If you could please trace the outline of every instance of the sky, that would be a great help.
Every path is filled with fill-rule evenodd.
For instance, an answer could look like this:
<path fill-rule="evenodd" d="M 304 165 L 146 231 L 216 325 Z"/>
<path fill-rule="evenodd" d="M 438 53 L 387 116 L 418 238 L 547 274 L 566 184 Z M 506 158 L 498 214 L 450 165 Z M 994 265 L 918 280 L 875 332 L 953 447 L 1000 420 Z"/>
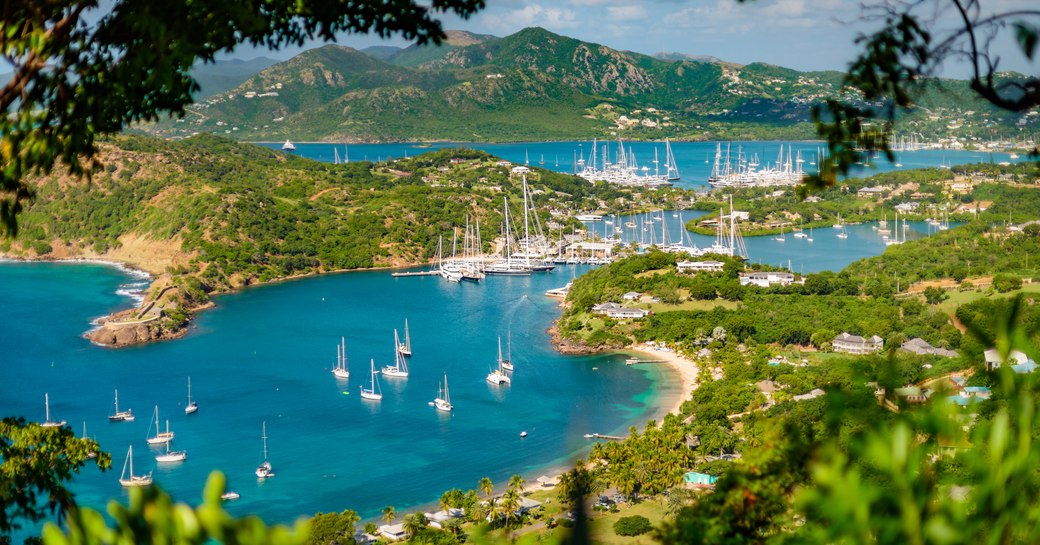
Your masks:
<path fill-rule="evenodd" d="M 661 52 L 673 52 L 709 56 L 736 63 L 764 62 L 801 70 L 844 70 L 858 51 L 854 42 L 856 35 L 872 28 L 872 24 L 862 19 L 861 2 L 853 0 L 751 0 L 743 3 L 731 0 L 487 0 L 487 8 L 468 20 L 451 17 L 443 17 L 444 28 L 505 37 L 527 27 L 538 26 L 559 34 L 620 49 L 652 55 Z M 1007 35 L 994 47 L 1001 55 L 1001 68 L 1037 74 L 1040 63 L 1028 61 Z M 403 40 L 382 40 L 377 37 L 344 35 L 337 43 L 360 49 L 372 45 L 408 46 Z M 1036 9 L 1039 0 L 981 0 L 987 9 L 1002 11 L 1021 8 Z M 245 59 L 257 56 L 286 59 L 301 51 L 293 49 L 278 52 L 239 50 L 232 57 Z M 969 68 L 952 64 L 945 66 L 942 76 L 967 77 Z"/>

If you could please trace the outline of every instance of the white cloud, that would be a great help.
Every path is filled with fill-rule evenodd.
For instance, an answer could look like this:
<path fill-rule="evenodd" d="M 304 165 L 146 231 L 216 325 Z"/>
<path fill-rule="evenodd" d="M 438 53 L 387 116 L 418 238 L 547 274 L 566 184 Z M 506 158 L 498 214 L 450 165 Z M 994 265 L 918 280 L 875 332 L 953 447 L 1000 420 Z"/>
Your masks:
<path fill-rule="evenodd" d="M 501 13 L 484 12 L 483 16 L 478 16 L 479 20 L 490 30 L 510 34 L 527 27 L 539 26 L 551 29 L 569 29 L 578 27 L 580 23 L 576 14 L 573 10 L 555 7 L 545 7 L 540 4 L 529 3 L 518 9 L 508 10 Z"/>
<path fill-rule="evenodd" d="M 627 5 L 625 6 L 613 6 L 607 8 L 607 14 L 610 19 L 619 20 L 636 20 L 645 18 L 647 14 L 645 7 L 638 5 Z"/>

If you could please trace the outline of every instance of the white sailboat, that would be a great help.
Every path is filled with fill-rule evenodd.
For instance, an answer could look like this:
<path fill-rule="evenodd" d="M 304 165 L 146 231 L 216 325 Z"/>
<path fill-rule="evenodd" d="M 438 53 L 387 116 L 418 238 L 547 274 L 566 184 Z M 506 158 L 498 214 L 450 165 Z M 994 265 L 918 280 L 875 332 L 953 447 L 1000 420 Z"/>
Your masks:
<path fill-rule="evenodd" d="M 381 372 L 384 376 L 399 378 L 407 378 L 409 374 L 407 364 L 400 350 L 401 343 L 396 328 L 394 331 L 394 353 L 395 361 L 394 365 L 388 365 L 384 366 Z"/>
<path fill-rule="evenodd" d="M 66 425 L 66 421 L 63 420 L 59 421 L 52 421 L 50 416 L 49 405 L 49 394 L 45 392 L 45 421 L 40 426 L 47 428 L 56 427 L 60 427 Z"/>
<path fill-rule="evenodd" d="M 132 446 L 130 444 L 128 452 L 120 478 L 119 483 L 124 487 L 130 487 L 147 486 L 152 484 L 152 477 L 150 471 L 148 475 L 135 476 L 133 470 Z M 127 476 L 127 471 L 129 465 L 129 476 Z"/>
<path fill-rule="evenodd" d="M 268 459 L 266 428 L 266 420 L 262 424 L 263 461 L 258 466 L 254 474 L 260 479 L 276 476 L 275 475 L 273 468 Z"/>
<path fill-rule="evenodd" d="M 187 404 L 184 409 L 185 415 L 194 414 L 198 409 L 198 404 L 192 400 L 191 395 L 191 386 L 190 377 L 189 375 L 187 385 Z"/>
<path fill-rule="evenodd" d="M 154 414 L 154 418 L 156 430 L 156 435 L 152 437 L 147 438 L 147 443 L 151 445 L 159 445 L 170 442 L 174 437 L 174 433 L 169 430 L 169 420 L 166 421 L 166 432 L 159 432 L 159 425 L 158 408 L 156 405 Z"/>
<path fill-rule="evenodd" d="M 511 361 L 511 332 L 507 334 L 507 350 L 505 359 L 501 359 L 501 367 L 503 370 L 512 372 L 515 369 Z"/>
<path fill-rule="evenodd" d="M 403 343 L 399 344 L 398 349 L 402 356 L 410 357 L 412 354 L 411 344 L 408 323 L 407 319 L 405 319 L 405 326 L 404 330 L 405 334 L 405 339 Z"/>
<path fill-rule="evenodd" d="M 846 229 L 843 224 L 841 228 L 841 232 L 839 232 L 836 236 L 841 239 L 846 239 L 848 238 L 848 234 Z"/>
<path fill-rule="evenodd" d="M 509 384 L 511 383 L 511 379 L 504 371 L 502 365 L 503 362 L 501 346 L 501 339 L 499 336 L 498 343 L 498 365 L 497 369 L 493 369 L 486 377 L 487 382 L 494 385 Z"/>
<path fill-rule="evenodd" d="M 374 368 L 374 360 L 370 361 L 371 370 L 370 389 L 365 389 L 362 384 L 360 387 L 360 394 L 363 399 L 374 400 L 382 400 L 382 394 L 378 387 L 378 383 L 376 380 L 376 372 Z"/>
<path fill-rule="evenodd" d="M 842 229 L 844 228 L 844 224 L 839 213 L 837 217 L 836 223 L 832 226 L 834 229 Z"/>
<path fill-rule="evenodd" d="M 438 397 L 434 401 L 433 403 L 436 409 L 441 411 L 448 412 L 454 411 L 451 403 L 446 374 L 444 376 L 443 386 L 439 391 Z"/>
<path fill-rule="evenodd" d="M 87 434 L 86 421 L 83 421 L 83 428 L 82 439 L 92 439 Z M 98 453 L 95 451 L 91 451 L 87 453 L 87 457 L 91 459 L 97 458 Z"/>
<path fill-rule="evenodd" d="M 337 361 L 336 365 L 332 371 L 332 373 L 336 378 L 343 379 L 349 379 L 349 371 L 347 365 L 347 358 L 345 350 L 345 338 L 341 337 L 341 342 L 337 349 Z"/>
<path fill-rule="evenodd" d="M 779 242 L 786 242 L 786 238 L 784 234 L 783 228 L 781 228 L 780 234 L 772 239 L 776 241 Z"/>
<path fill-rule="evenodd" d="M 294 145 L 288 138 L 284 144 L 283 143 L 282 150 L 285 151 L 290 152 L 294 152 L 296 149 L 295 145 Z"/>
<path fill-rule="evenodd" d="M 174 451 L 170 450 L 170 443 L 166 442 L 166 449 L 165 453 L 156 455 L 155 458 L 158 463 L 171 463 L 180 462 L 186 460 L 186 451 Z"/>
<path fill-rule="evenodd" d="M 114 422 L 122 421 L 127 422 L 131 422 L 135 420 L 135 416 L 132 414 L 132 410 L 128 409 L 124 411 L 120 411 L 118 405 L 118 390 L 115 390 L 115 413 L 108 416 L 108 420 Z"/>
<path fill-rule="evenodd" d="M 810 226 L 809 230 L 809 234 L 807 238 L 806 237 L 806 241 L 810 243 L 814 242 L 812 227 Z"/>
<path fill-rule="evenodd" d="M 803 219 L 800 230 L 797 231 L 793 233 L 794 238 L 807 238 L 808 234 L 804 232 L 804 221 Z"/>
<path fill-rule="evenodd" d="M 668 181 L 680 180 L 680 173 L 677 167 L 675 157 L 670 146 L 670 142 L 668 138 L 665 139 L 666 149 L 666 157 L 665 161 L 666 169 L 665 179 Z"/>

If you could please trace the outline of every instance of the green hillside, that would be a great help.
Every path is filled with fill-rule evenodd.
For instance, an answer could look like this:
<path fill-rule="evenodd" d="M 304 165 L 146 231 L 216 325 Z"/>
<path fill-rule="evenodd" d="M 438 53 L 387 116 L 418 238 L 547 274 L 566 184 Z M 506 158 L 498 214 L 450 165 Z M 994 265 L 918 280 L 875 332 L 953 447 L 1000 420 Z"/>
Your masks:
<path fill-rule="evenodd" d="M 662 59 L 565 37 L 540 28 L 529 28 L 503 38 L 452 32 L 441 46 L 374 49 L 371 55 L 346 47 L 330 45 L 305 52 L 288 61 L 267 68 L 234 89 L 213 96 L 190 108 L 184 119 L 143 127 L 161 136 L 182 136 L 205 131 L 247 140 L 406 141 L 443 140 L 505 141 L 608 137 L 620 133 L 631 139 L 659 139 L 814 138 L 811 107 L 830 97 L 855 101 L 857 95 L 841 87 L 841 72 L 805 72 L 759 63 L 745 65 L 680 56 Z M 1002 114 L 979 102 L 963 80 L 932 80 L 922 90 L 917 111 L 909 116 L 910 127 L 923 141 L 956 134 L 973 135 L 1010 133 L 1023 118 L 1028 126 L 1037 123 L 1035 117 Z"/>

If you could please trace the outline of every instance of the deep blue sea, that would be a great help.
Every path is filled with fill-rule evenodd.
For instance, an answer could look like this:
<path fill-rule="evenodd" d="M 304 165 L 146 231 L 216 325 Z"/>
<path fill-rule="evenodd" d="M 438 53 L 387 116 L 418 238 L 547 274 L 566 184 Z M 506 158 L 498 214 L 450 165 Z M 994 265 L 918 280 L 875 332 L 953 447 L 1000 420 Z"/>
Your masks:
<path fill-rule="evenodd" d="M 333 162 L 338 155 L 339 159 L 376 161 L 413 156 L 437 149 L 459 147 L 478 149 L 518 164 L 527 164 L 565 173 L 575 173 L 575 161 L 583 157 L 588 161 L 593 142 L 562 141 L 558 142 L 478 143 L 440 142 L 425 144 L 402 143 L 390 144 L 358 144 L 296 143 L 296 154 L 324 162 Z M 897 158 L 902 166 L 897 167 L 883 159 L 876 159 L 876 168 L 862 168 L 852 173 L 858 177 L 896 170 L 985 162 L 1018 162 L 1026 159 L 1011 160 L 1007 153 L 941 150 L 898 151 Z M 707 188 L 707 180 L 712 170 L 717 142 L 672 142 L 671 146 L 682 178 L 674 184 L 680 187 L 695 189 Z M 735 162 L 738 148 L 748 157 L 757 156 L 763 165 L 776 162 L 782 145 L 785 158 L 790 147 L 795 154 L 800 151 L 804 160 L 803 168 L 808 171 L 816 168 L 810 164 L 824 148 L 821 142 L 745 141 L 722 143 L 723 154 L 728 144 Z M 665 146 L 663 142 L 625 142 L 625 147 L 633 152 L 639 167 L 648 167 L 650 173 L 654 172 L 653 158 L 656 150 L 663 174 Z M 602 145 L 607 144 L 612 158 L 617 150 L 617 141 L 601 142 L 596 143 L 597 155 L 602 156 Z M 282 143 L 260 143 L 273 149 L 281 149 Z"/>

